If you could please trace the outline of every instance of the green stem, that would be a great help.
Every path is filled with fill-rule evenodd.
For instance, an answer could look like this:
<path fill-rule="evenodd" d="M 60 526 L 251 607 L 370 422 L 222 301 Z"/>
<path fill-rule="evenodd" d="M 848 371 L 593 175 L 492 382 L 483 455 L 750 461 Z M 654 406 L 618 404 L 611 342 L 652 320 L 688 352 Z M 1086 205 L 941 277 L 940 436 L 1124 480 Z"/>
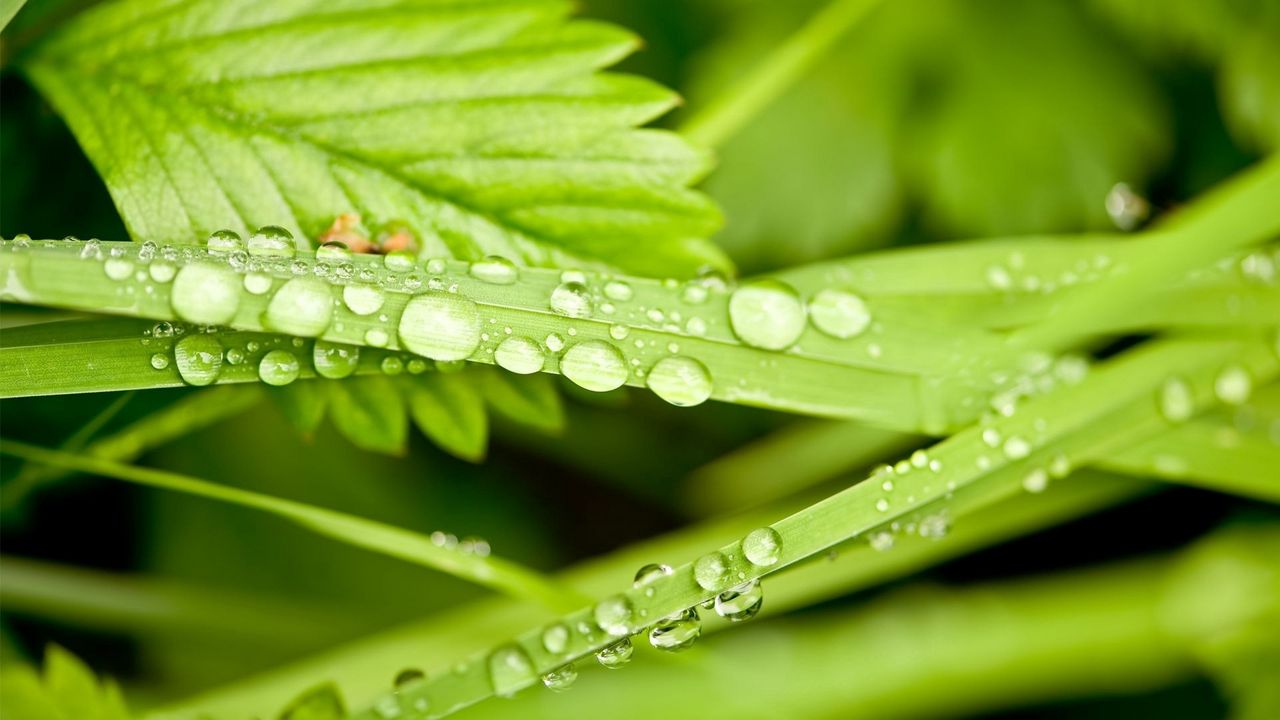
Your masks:
<path fill-rule="evenodd" d="M 581 604 L 583 598 L 534 571 L 504 559 L 466 553 L 434 543 L 431 538 L 397 527 L 336 511 L 213 483 L 175 473 L 132 466 L 101 459 L 46 449 L 10 440 L 1 440 L 0 452 L 32 461 L 113 478 L 141 485 L 178 492 L 263 511 L 288 519 L 314 532 L 360 547 L 445 572 L 521 599 L 538 602 L 554 610 L 562 610 Z"/>
<path fill-rule="evenodd" d="M 709 148 L 718 148 L 811 70 L 817 63 L 851 27 L 879 4 L 880 0 L 833 0 L 758 64 L 708 103 L 680 127 L 680 132 L 694 142 Z"/>

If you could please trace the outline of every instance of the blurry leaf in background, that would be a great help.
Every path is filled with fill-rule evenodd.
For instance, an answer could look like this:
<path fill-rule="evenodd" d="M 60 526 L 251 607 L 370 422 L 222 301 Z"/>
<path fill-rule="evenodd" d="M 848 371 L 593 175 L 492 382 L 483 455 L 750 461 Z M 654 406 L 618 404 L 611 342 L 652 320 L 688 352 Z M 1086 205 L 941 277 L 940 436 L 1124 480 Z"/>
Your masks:
<path fill-rule="evenodd" d="M 903 224 L 903 202 L 918 205 L 924 230 L 940 238 L 1109 228 L 1104 202 L 1108 190 L 1119 180 L 1141 188 L 1167 158 L 1171 147 L 1169 112 L 1158 87 L 1133 59 L 1072 2 L 927 2 L 927 12 L 913 2 L 887 3 L 858 26 L 823 65 L 722 150 L 720 166 L 706 187 L 724 206 L 729 220 L 722 240 L 733 256 L 752 270 L 780 266 L 882 244 Z M 695 102 L 709 95 L 802 21 L 811 4 L 779 6 L 746 0 L 721 0 L 733 28 L 705 58 L 691 94 Z"/>
<path fill-rule="evenodd" d="M 279 720 L 341 720 L 347 715 L 338 689 L 330 682 L 305 692 L 290 704 L 280 713 Z"/>
<path fill-rule="evenodd" d="M 76 657 L 56 645 L 47 647 L 43 675 L 39 675 L 30 666 L 9 664 L 0 672 L 0 715 L 9 720 L 128 720 L 130 716 L 117 687 L 110 681 L 100 683 L 91 669 Z"/>
<path fill-rule="evenodd" d="M 1280 6 L 1270 0 L 1234 0 L 1230 2 L 1204 2 L 1200 0 L 1091 0 L 1090 5 L 1099 15 L 1113 24 L 1125 37 L 1151 57 L 1165 63 L 1206 65 L 1217 69 L 1219 103 L 1228 125 L 1238 143 L 1250 149 L 1262 152 L 1280 149 L 1280 62 L 1275 48 L 1280 47 Z"/>

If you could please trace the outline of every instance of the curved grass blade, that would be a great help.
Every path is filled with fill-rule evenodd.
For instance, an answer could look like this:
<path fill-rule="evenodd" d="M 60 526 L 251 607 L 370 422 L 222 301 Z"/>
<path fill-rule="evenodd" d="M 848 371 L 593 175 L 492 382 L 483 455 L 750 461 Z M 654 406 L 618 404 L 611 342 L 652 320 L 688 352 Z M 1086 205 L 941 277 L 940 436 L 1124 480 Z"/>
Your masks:
<path fill-rule="evenodd" d="M 0 444 L 0 452 L 27 460 L 100 475 L 151 487 L 189 494 L 267 512 L 289 520 L 315 532 L 355 546 L 435 569 L 521 599 L 536 602 L 556 611 L 581 603 L 581 597 L 533 571 L 504 559 L 463 552 L 438 545 L 429 538 L 411 531 L 336 511 L 208 482 L 174 473 L 132 466 L 102 459 L 45 449 L 4 439 Z"/>

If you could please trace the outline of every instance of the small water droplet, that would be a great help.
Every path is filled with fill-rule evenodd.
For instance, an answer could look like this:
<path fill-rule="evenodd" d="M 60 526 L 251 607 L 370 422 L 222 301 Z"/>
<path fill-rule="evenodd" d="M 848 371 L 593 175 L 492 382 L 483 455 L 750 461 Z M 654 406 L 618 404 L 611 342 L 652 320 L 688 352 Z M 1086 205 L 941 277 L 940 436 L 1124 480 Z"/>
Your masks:
<path fill-rule="evenodd" d="M 333 298 L 329 286 L 323 281 L 313 278 L 295 278 L 288 281 L 273 295 L 268 304 L 264 319 L 265 326 L 275 331 L 303 337 L 315 337 L 321 335 L 328 327 L 332 319 L 333 309 Z"/>
<path fill-rule="evenodd" d="M 782 543 L 781 535 L 771 527 L 762 527 L 749 532 L 742 542 L 743 552 L 747 559 L 755 565 L 765 567 L 775 565 L 779 560 L 781 555 Z"/>
<path fill-rule="evenodd" d="M 621 302 L 625 302 L 631 300 L 633 296 L 633 291 L 630 285 L 624 281 L 614 280 L 606 283 L 603 289 L 604 295 L 611 300 Z"/>
<path fill-rule="evenodd" d="M 752 580 L 719 594 L 715 599 L 714 610 L 721 617 L 733 622 L 745 621 L 755 616 L 762 607 L 763 599 L 763 591 L 762 586 L 758 580 Z"/>
<path fill-rule="evenodd" d="M 178 268 L 172 263 L 164 260 L 155 260 L 148 267 L 148 272 L 151 279 L 156 282 L 161 283 L 167 283 L 173 280 Z"/>
<path fill-rule="evenodd" d="M 604 341 L 585 341 L 568 348 L 560 362 L 560 371 L 570 380 L 582 388 L 595 392 L 602 392 L 616 389 L 624 383 L 627 377 L 627 371 L 624 358 L 618 349 Z"/>
<path fill-rule="evenodd" d="M 502 285 L 514 284 L 518 280 L 519 274 L 518 268 L 512 261 L 504 257 L 498 256 L 489 256 L 472 264 L 469 269 L 469 275 L 486 283 Z"/>
<path fill-rule="evenodd" d="M 1040 468 L 1032 469 L 1023 479 L 1022 484 L 1026 492 L 1035 493 L 1039 493 L 1044 491 L 1047 487 L 1049 478 L 1045 470 Z"/>
<path fill-rule="evenodd" d="M 403 249 L 390 252 L 385 255 L 383 259 L 384 267 L 388 270 L 395 273 L 404 273 L 408 272 L 414 268 L 416 264 L 416 256 L 412 251 Z"/>
<path fill-rule="evenodd" d="M 1167 379 L 1163 382 L 1159 391 L 1158 400 L 1159 410 L 1166 420 L 1176 423 L 1184 422 L 1193 415 L 1195 408 L 1194 399 L 1189 385 L 1184 379 L 1175 376 Z"/>
<path fill-rule="evenodd" d="M 371 315 L 381 309 L 385 301 L 384 293 L 378 288 L 370 285 L 351 284 L 343 287 L 343 302 L 352 313 L 362 316 Z"/>
<path fill-rule="evenodd" d="M 1248 400 L 1252 392 L 1252 379 L 1247 370 L 1239 365 L 1232 365 L 1222 369 L 1215 378 L 1214 387 L 1215 394 L 1220 401 L 1229 405 L 1241 405 Z"/>
<path fill-rule="evenodd" d="M 473 301 L 460 295 L 436 292 L 428 292 L 410 299 L 404 310 L 399 323 L 399 337 L 403 346 L 413 352 L 435 360 L 462 360 L 474 353 L 480 343 L 480 320 L 479 309 Z"/>
<path fill-rule="evenodd" d="M 422 670 L 415 668 L 407 668 L 400 671 L 395 677 L 393 681 L 393 686 L 397 689 L 402 689 L 425 680 L 425 674 Z"/>
<path fill-rule="evenodd" d="M 630 600 L 624 595 L 618 594 L 604 599 L 597 603 L 593 610 L 593 618 L 600 629 L 612 636 L 621 636 L 630 634 L 633 610 Z"/>
<path fill-rule="evenodd" d="M 701 556 L 695 561 L 693 567 L 695 579 L 699 586 L 706 590 L 713 591 L 718 591 L 724 588 L 729 580 L 729 562 L 722 552 L 712 552 Z"/>
<path fill-rule="evenodd" d="M 527 653 L 517 645 L 508 645 L 497 649 L 490 654 L 487 661 L 489 677 L 494 693 L 501 697 L 511 697 L 519 690 L 528 685 L 534 680 L 534 666 Z"/>
<path fill-rule="evenodd" d="M 182 267 L 174 278 L 170 300 L 174 312 L 182 319 L 196 324 L 215 325 L 228 323 L 235 315 L 240 301 L 240 280 L 236 273 L 225 267 L 201 264 L 190 264 Z"/>
<path fill-rule="evenodd" d="M 671 567 L 664 564 L 648 564 L 643 566 L 636 572 L 633 582 L 633 587 L 639 589 L 650 585 L 664 577 L 672 575 L 674 571 Z"/>
<path fill-rule="evenodd" d="M 635 650 L 630 638 L 622 638 L 617 642 L 605 647 L 596 654 L 597 661 L 604 667 L 608 669 L 617 669 L 629 663 Z"/>
<path fill-rule="evenodd" d="M 234 231 L 227 229 L 222 229 L 214 232 L 209 235 L 205 243 L 207 251 L 211 254 L 218 255 L 224 255 L 234 251 L 244 249 L 244 243 L 239 234 Z"/>
<path fill-rule="evenodd" d="M 884 552 L 893 548 L 895 541 L 893 534 L 887 531 L 880 531 L 872 533 L 868 538 L 868 541 L 871 548 L 878 552 Z"/>
<path fill-rule="evenodd" d="M 259 364 L 259 376 L 262 381 L 272 386 L 282 386 L 291 383 L 300 375 L 300 365 L 296 357 L 290 352 L 283 350 L 272 350 L 264 355 Z"/>
<path fill-rule="evenodd" d="M 687 407 L 700 404 L 709 398 L 713 389 L 711 377 L 705 367 L 699 361 L 683 356 L 666 357 L 657 362 L 648 373 L 647 385 L 659 398 L 679 407 Z"/>
<path fill-rule="evenodd" d="M 935 540 L 944 538 L 950 531 L 950 521 L 946 514 L 940 512 L 926 516 L 920 521 L 917 532 L 922 537 Z"/>
<path fill-rule="evenodd" d="M 256 295 L 261 295 L 270 291 L 274 282 L 273 278 L 268 274 L 254 272 L 245 275 L 243 281 L 243 287 L 250 293 Z"/>
<path fill-rule="evenodd" d="M 545 360 L 542 350 L 536 342 L 528 338 L 517 336 L 513 336 L 505 339 L 499 344 L 494 353 L 495 362 L 501 367 L 516 374 L 529 374 L 537 372 L 542 369 Z"/>
<path fill-rule="evenodd" d="M 629 335 L 630 329 L 628 325 L 618 323 L 620 324 L 613 324 L 609 329 L 610 338 L 621 341 L 625 339 Z"/>
<path fill-rule="evenodd" d="M 150 358 L 150 364 L 154 369 L 161 370 L 168 368 L 170 363 L 168 355 L 161 353 L 155 353 Z"/>
<path fill-rule="evenodd" d="M 555 333 L 551 333 L 546 337 L 545 342 L 546 347 L 553 353 L 557 353 L 564 349 L 565 343 L 564 339 L 559 335 Z"/>
<path fill-rule="evenodd" d="M 211 335 L 190 335 L 178 341 L 174 349 L 176 365 L 180 375 L 185 382 L 194 386 L 205 386 L 215 382 L 220 373 L 223 361 L 223 350 L 218 341 Z"/>
<path fill-rule="evenodd" d="M 340 241 L 330 241 L 324 243 L 317 248 L 315 255 L 317 260 L 333 263 L 350 262 L 353 256 L 351 251 L 346 244 Z"/>
<path fill-rule="evenodd" d="M 871 314 L 863 299 L 857 295 L 843 290 L 829 288 L 818 293 L 809 303 L 809 318 L 816 328 L 827 335 L 841 339 L 853 338 L 865 331 L 871 322 Z"/>
<path fill-rule="evenodd" d="M 403 371 L 404 367 L 403 360 L 397 356 L 387 356 L 381 361 L 380 366 L 381 371 L 387 375 L 398 375 Z"/>
<path fill-rule="evenodd" d="M 387 332 L 381 328 L 369 328 L 364 335 L 364 340 L 367 345 L 374 347 L 385 347 L 389 341 L 389 337 Z"/>
<path fill-rule="evenodd" d="M 696 609 L 691 607 L 664 618 L 652 626 L 648 634 L 649 642 L 653 648 L 669 652 L 677 652 L 691 648 L 701 633 L 701 623 Z"/>
<path fill-rule="evenodd" d="M 1003 452 L 1008 459 L 1014 460 L 1026 457 L 1031 452 L 1031 446 L 1026 440 L 1019 436 L 1012 436 L 1003 443 Z"/>
<path fill-rule="evenodd" d="M 577 670 L 572 664 L 568 664 L 547 673 L 541 677 L 542 681 L 545 687 L 555 692 L 563 692 L 568 690 L 576 680 L 578 676 Z"/>
<path fill-rule="evenodd" d="M 293 257 L 295 250 L 294 239 L 292 233 L 283 227 L 271 225 L 261 227 L 249 236 L 246 245 L 249 254 L 256 257 Z"/>
<path fill-rule="evenodd" d="M 134 263 L 129 259 L 122 257 L 110 257 L 103 265 L 106 276 L 111 279 L 117 281 L 123 281 L 128 279 L 132 274 L 134 267 Z"/>
<path fill-rule="evenodd" d="M 573 318 L 585 318 L 590 316 L 592 311 L 592 304 L 588 288 L 580 282 L 563 282 L 553 290 L 550 299 L 550 306 L 553 311 L 561 315 Z"/>
<path fill-rule="evenodd" d="M 875 503 L 875 507 L 878 511 L 883 513 L 888 511 L 890 507 L 888 500 L 881 498 Z"/>
<path fill-rule="evenodd" d="M 559 655 L 564 653 L 567 649 L 570 636 L 570 632 L 568 627 L 560 622 L 547 627 L 543 632 L 541 638 L 544 649 L 549 653 L 553 655 Z"/>

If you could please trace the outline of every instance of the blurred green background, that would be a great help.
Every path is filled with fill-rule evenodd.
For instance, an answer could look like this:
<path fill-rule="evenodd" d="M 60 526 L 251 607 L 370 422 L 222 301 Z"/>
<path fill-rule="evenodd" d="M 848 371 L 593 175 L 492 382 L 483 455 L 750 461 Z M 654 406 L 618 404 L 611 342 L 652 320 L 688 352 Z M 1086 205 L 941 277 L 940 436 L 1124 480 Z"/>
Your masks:
<path fill-rule="evenodd" d="M 1104 201 L 1116 183 L 1126 183 L 1149 202 L 1154 215 L 1176 206 L 1280 145 L 1280 3 L 1263 0 L 930 0 L 887 3 L 847 35 L 820 66 L 725 145 L 705 189 L 723 205 L 728 223 L 718 239 L 745 274 L 881 248 L 988 236 L 1114 229 Z M 75 614 L 0 608 L 1 646 L 6 657 L 38 657 L 47 642 L 58 642 L 124 683 L 135 705 L 182 696 L 481 595 L 481 591 L 445 576 L 325 540 L 260 513 L 79 477 L 28 495 L 3 517 L 3 554 L 32 562 L 8 565 L 3 584 L 103 581 L 123 593 L 142 582 L 168 583 L 189 590 L 200 615 L 148 621 L 148 608 Z M 682 494 L 690 472 L 738 447 L 799 420 L 717 403 L 683 411 L 629 390 L 594 398 L 565 385 L 567 426 L 555 437 L 495 420 L 488 459 L 480 465 L 453 459 L 415 433 L 403 458 L 358 451 L 327 425 L 302 437 L 270 401 L 149 453 L 140 462 L 330 507 L 427 532 L 437 529 L 486 538 L 497 554 L 550 570 L 683 525 L 699 516 Z M 749 68 L 821 6 L 807 0 L 583 0 L 581 15 L 616 21 L 645 37 L 645 47 L 621 66 L 680 90 L 686 105 L 662 122 L 674 127 Z M 121 238 L 126 235 L 104 188 L 63 123 L 20 77 L 7 69 L 0 78 L 0 234 Z M 1275 509 L 1191 489 L 1179 489 L 934 568 L 924 579 L 956 586 L 1084 566 L 1179 548 L 1241 514 L 1278 520 Z M 1227 711 L 1219 688 L 1196 676 L 1141 693 L 1010 708 L 995 717 L 1220 717 Z M 2 435 L 44 445 L 58 444 L 115 399 L 109 395 L 4 401 Z M 146 415 L 186 391 L 153 391 L 133 397 L 108 430 Z M 23 10 L 7 34 L 39 33 L 44 17 L 71 3 L 34 4 Z M 884 588 L 849 596 L 814 613 L 873 602 Z M 0 475 L 9 483 L 20 464 L 6 457 Z M 23 321 L 7 308 L 5 323 Z"/>

